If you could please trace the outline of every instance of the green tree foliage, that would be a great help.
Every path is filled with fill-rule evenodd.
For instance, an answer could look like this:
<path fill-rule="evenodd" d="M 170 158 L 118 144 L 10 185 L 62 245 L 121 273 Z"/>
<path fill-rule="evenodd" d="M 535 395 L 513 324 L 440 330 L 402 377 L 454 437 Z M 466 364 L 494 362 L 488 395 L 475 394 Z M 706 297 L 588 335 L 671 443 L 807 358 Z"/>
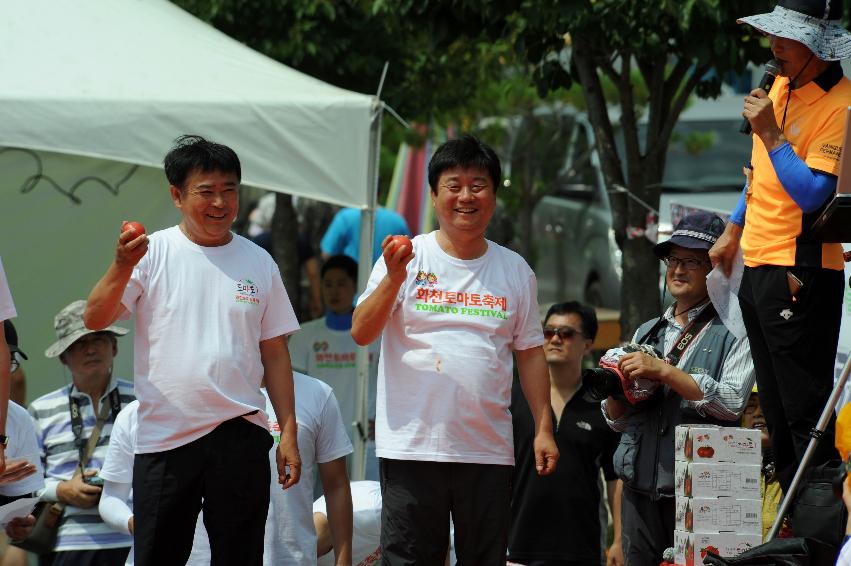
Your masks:
<path fill-rule="evenodd" d="M 582 89 L 589 118 L 593 126 L 603 169 L 609 186 L 626 188 L 635 197 L 658 209 L 666 153 L 676 121 L 691 96 L 712 97 L 720 92 L 721 78 L 730 71 L 741 72 L 749 61 L 761 62 L 771 58 L 757 31 L 735 23 L 737 17 L 771 10 L 772 3 L 761 0 L 743 0 L 735 3 L 722 0 L 600 0 L 539 1 L 525 0 L 515 12 L 516 47 L 524 59 L 535 66 L 533 77 L 541 93 L 578 83 Z M 643 229 L 647 222 L 647 209 L 622 193 L 613 201 L 616 236 L 623 250 L 622 325 L 625 336 L 642 321 L 659 314 L 656 261 L 647 238 L 628 238 L 631 228 Z M 607 78 L 616 89 L 617 105 L 607 104 L 604 82 Z M 615 129 L 619 127 L 625 141 L 621 152 L 615 144 Z M 570 66 L 559 64 L 558 54 L 570 50 Z M 639 103 L 638 92 L 646 92 L 646 101 Z"/>
<path fill-rule="evenodd" d="M 408 120 L 427 121 L 437 114 L 448 115 L 465 106 L 484 82 L 489 82 L 502 66 L 500 51 L 478 26 L 467 21 L 463 10 L 456 10 L 451 2 L 420 9 L 420 2 L 384 2 L 367 0 L 176 0 L 177 4 L 230 36 L 267 55 L 307 74 L 340 87 L 368 94 L 376 92 L 384 63 L 389 62 L 389 72 L 382 98 Z"/>

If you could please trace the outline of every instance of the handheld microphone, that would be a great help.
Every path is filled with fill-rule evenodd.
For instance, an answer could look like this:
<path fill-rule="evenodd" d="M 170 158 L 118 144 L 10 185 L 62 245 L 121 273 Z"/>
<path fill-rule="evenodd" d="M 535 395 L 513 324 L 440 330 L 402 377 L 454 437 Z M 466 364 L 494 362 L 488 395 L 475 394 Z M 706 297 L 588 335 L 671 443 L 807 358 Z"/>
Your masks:
<path fill-rule="evenodd" d="M 781 70 L 780 65 L 774 58 L 766 64 L 765 73 L 759 82 L 758 87 L 763 89 L 767 93 L 769 92 L 777 76 Z M 751 135 L 752 131 L 751 125 L 748 119 L 744 118 L 739 130 L 741 134 Z"/>

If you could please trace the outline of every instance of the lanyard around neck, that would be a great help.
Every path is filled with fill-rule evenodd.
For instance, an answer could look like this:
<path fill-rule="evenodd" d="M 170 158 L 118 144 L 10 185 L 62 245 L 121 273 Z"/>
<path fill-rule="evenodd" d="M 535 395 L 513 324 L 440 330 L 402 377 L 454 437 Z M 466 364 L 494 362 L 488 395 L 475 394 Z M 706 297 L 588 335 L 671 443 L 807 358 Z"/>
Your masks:
<path fill-rule="evenodd" d="M 80 405 L 78 397 L 69 394 L 69 404 L 72 430 L 79 453 L 79 460 L 80 468 L 83 469 L 87 463 L 94 449 L 92 444 L 96 443 L 103 425 L 111 413 L 114 417 L 121 409 L 121 404 L 120 395 L 117 385 L 109 394 L 109 407 L 103 406 L 102 402 L 100 408 L 92 407 L 96 417 L 96 423 L 88 442 L 84 441 L 82 437 L 83 433 L 83 423 Z M 90 441 L 94 438 L 94 443 Z"/>

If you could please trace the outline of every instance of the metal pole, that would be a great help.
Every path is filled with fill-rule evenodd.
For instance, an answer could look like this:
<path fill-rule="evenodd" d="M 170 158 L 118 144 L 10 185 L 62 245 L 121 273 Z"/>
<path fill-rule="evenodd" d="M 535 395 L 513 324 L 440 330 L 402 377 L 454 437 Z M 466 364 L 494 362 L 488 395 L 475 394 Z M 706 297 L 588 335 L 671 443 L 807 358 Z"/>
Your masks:
<path fill-rule="evenodd" d="M 381 139 L 381 127 L 383 111 L 383 105 L 377 97 L 374 104 L 370 136 L 370 162 L 368 172 L 368 206 L 361 211 L 360 226 L 358 284 L 358 293 L 362 293 L 368 281 L 372 266 L 375 211 L 377 201 L 378 179 Z M 365 474 L 369 416 L 368 412 L 369 378 L 370 364 L 368 346 L 359 346 L 356 351 L 355 363 L 357 372 L 355 420 L 352 424 L 353 428 L 354 450 L 351 475 L 353 480 L 364 480 Z"/>
<path fill-rule="evenodd" d="M 795 494 L 806 471 L 810 460 L 815 451 L 820 440 L 820 433 L 823 433 L 833 414 L 851 372 L 851 356 L 849 356 L 838 381 L 835 385 L 831 395 L 816 426 L 813 436 L 809 443 L 787 493 L 785 493 L 774 523 L 766 538 L 766 542 L 772 540 L 777 534 L 792 502 Z"/>

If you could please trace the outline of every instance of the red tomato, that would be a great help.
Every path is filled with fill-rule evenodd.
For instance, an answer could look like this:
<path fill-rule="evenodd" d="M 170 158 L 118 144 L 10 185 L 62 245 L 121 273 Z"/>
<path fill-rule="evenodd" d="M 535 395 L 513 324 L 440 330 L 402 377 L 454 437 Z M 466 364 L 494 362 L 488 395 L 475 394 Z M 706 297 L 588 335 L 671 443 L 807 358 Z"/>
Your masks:
<path fill-rule="evenodd" d="M 714 448 L 710 446 L 703 446 L 698 448 L 697 455 L 701 458 L 712 458 L 714 454 Z"/>
<path fill-rule="evenodd" d="M 136 237 L 146 233 L 145 227 L 141 223 L 136 221 L 132 221 L 128 222 L 125 221 L 122 225 L 122 232 L 132 230 Z"/>
<path fill-rule="evenodd" d="M 412 251 L 412 243 L 409 237 L 404 235 L 395 235 L 397 236 L 392 236 L 391 241 L 397 248 L 406 248 L 408 252 Z"/>

